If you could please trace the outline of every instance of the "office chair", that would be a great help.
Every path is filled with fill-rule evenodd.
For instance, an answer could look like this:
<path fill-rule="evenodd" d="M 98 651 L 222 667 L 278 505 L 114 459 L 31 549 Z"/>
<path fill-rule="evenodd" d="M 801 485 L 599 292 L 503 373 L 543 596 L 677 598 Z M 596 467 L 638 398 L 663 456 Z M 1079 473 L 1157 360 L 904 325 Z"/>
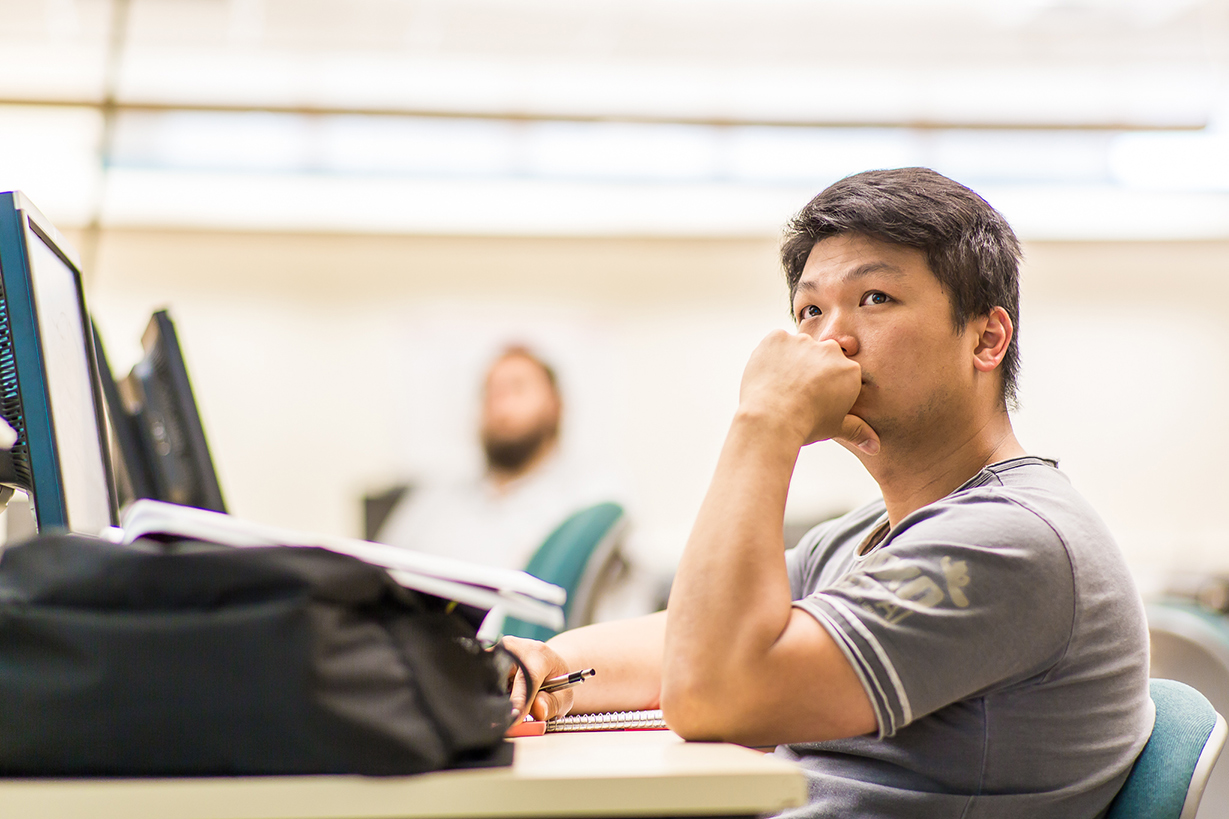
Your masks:
<path fill-rule="evenodd" d="M 370 541 L 376 541 L 381 530 L 390 517 L 394 509 L 412 493 L 413 487 L 409 484 L 404 483 L 394 485 L 380 491 L 366 494 L 362 497 L 363 511 L 364 539 Z"/>
<path fill-rule="evenodd" d="M 1181 681 L 1195 688 L 1206 697 L 1221 715 L 1229 714 L 1229 618 L 1208 604 L 1214 602 L 1205 595 L 1198 595 L 1206 602 L 1195 603 L 1196 596 L 1189 592 L 1181 596 L 1171 596 L 1149 603 L 1146 608 L 1149 625 L 1151 648 L 1151 677 Z M 1229 762 L 1218 765 L 1211 775 L 1205 790 L 1199 819 L 1229 819 Z"/>
<path fill-rule="evenodd" d="M 1110 806 L 1105 819 L 1194 819 L 1207 781 L 1229 734 L 1229 727 L 1204 696 L 1189 686 L 1173 680 L 1151 679 L 1150 694 L 1156 708 L 1156 719 L 1150 738 L 1134 764 L 1123 787 Z"/>
<path fill-rule="evenodd" d="M 566 628 L 571 628 L 591 622 L 595 593 L 613 561 L 617 559 L 616 549 L 625 525 L 624 509 L 616 503 L 605 502 L 580 510 L 569 517 L 551 533 L 530 560 L 524 571 L 563 588 L 568 593 L 564 609 Z M 550 639 L 556 633 L 543 626 L 526 623 L 514 618 L 508 618 L 503 629 L 504 634 L 542 640 Z"/>

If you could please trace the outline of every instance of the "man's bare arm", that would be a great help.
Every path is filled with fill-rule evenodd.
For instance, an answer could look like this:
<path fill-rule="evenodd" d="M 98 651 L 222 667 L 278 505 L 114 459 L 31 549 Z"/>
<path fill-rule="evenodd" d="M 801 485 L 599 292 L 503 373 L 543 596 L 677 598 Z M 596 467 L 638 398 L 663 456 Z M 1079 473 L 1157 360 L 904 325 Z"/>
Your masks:
<path fill-rule="evenodd" d="M 665 612 L 640 617 L 597 624 L 561 633 L 545 644 L 508 637 L 503 640 L 508 648 L 523 658 L 537 687 L 544 679 L 584 668 L 595 668 L 597 675 L 570 689 L 554 693 L 538 693 L 531 712 L 536 719 L 547 719 L 567 713 L 592 713 L 609 711 L 654 709 L 660 707 L 661 667 L 665 630 Z M 525 697 L 524 682 L 519 673 L 514 683 L 513 706 L 521 710 Z"/>
<path fill-rule="evenodd" d="M 737 413 L 675 579 L 671 595 L 662 674 L 662 704 L 669 725 L 687 738 L 731 740 L 754 745 L 820 740 L 868 733 L 876 728 L 874 713 L 856 674 L 829 634 L 809 615 L 793 608 L 782 548 L 782 519 L 791 473 L 800 448 L 811 441 L 840 435 L 861 441 L 874 432 L 858 428 L 859 420 L 846 415 L 859 390 L 859 367 L 843 356 L 838 346 L 782 333 L 768 337 L 748 363 Z"/>

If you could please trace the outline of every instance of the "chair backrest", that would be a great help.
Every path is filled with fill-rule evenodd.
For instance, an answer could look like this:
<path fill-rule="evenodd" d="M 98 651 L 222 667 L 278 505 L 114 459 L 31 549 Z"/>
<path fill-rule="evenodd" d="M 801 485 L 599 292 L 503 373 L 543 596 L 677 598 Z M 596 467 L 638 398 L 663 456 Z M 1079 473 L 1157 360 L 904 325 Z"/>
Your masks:
<path fill-rule="evenodd" d="M 1123 787 L 1109 808 L 1106 819 L 1194 819 L 1207 780 L 1229 734 L 1229 727 L 1204 696 L 1192 687 L 1173 680 L 1151 679 L 1150 694 L 1156 708 L 1156 719 L 1150 738 L 1135 763 Z"/>
<path fill-rule="evenodd" d="M 1192 686 L 1205 696 L 1217 711 L 1229 719 L 1229 618 L 1195 601 L 1192 597 L 1167 596 L 1147 603 L 1146 609 L 1149 625 L 1150 649 L 1150 673 L 1152 677 L 1176 680 Z M 1204 792 L 1198 819 L 1229 819 L 1229 762 L 1220 762 L 1212 772 Z"/>
<path fill-rule="evenodd" d="M 576 617 L 587 607 L 589 594 L 614 551 L 622 528 L 624 509 L 616 503 L 605 502 L 580 510 L 569 517 L 551 533 L 530 560 L 524 571 L 541 579 L 564 588 L 567 594 L 564 612 L 568 628 L 580 624 Z M 502 631 L 506 634 L 543 640 L 548 639 L 556 633 L 546 627 L 509 618 Z"/>
<path fill-rule="evenodd" d="M 391 516 L 394 509 L 404 501 L 412 493 L 413 487 L 408 484 L 404 483 L 390 486 L 381 491 L 364 495 L 362 499 L 363 511 L 364 539 L 370 541 L 376 540 L 379 536 L 382 528 Z"/>

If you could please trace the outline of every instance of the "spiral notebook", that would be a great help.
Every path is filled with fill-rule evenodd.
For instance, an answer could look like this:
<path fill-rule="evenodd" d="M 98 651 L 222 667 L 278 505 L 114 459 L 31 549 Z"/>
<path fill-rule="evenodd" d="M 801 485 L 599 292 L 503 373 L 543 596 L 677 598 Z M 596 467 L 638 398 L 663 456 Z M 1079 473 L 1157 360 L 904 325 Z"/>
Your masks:
<path fill-rule="evenodd" d="M 665 730 L 667 726 L 663 719 L 661 710 L 644 710 L 570 715 L 546 721 L 545 733 L 558 732 L 600 731 L 611 730 Z"/>

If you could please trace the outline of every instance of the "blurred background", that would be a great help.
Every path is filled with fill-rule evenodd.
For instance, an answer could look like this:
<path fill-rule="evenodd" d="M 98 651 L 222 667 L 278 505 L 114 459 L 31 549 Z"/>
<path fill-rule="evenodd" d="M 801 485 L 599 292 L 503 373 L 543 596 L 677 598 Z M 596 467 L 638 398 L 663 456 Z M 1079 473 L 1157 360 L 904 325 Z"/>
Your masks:
<path fill-rule="evenodd" d="M 1056 458 L 1107 519 L 1142 580 L 1168 568 L 1229 568 L 1229 538 L 1220 519 L 1229 451 L 1224 409 L 1229 396 L 1229 3 L 1216 0 L 331 0 L 0 0 L 0 190 L 21 189 L 72 239 L 84 260 L 88 298 L 118 374 L 133 364 L 150 311 L 167 306 L 176 321 L 224 492 L 233 513 L 263 522 L 346 535 L 362 533 L 362 495 L 397 481 L 477 470 L 477 402 L 483 368 L 505 342 L 527 342 L 558 367 L 566 407 L 563 450 L 617 481 L 633 522 L 627 545 L 636 558 L 667 573 L 678 556 L 715 462 L 747 354 L 770 328 L 791 326 L 775 250 L 782 223 L 829 182 L 867 168 L 927 165 L 974 188 L 1007 216 L 1025 242 L 1020 440 L 1035 453 Z M 840 447 L 819 444 L 802 454 L 786 518 L 800 526 L 875 497 L 876 487 Z"/>

